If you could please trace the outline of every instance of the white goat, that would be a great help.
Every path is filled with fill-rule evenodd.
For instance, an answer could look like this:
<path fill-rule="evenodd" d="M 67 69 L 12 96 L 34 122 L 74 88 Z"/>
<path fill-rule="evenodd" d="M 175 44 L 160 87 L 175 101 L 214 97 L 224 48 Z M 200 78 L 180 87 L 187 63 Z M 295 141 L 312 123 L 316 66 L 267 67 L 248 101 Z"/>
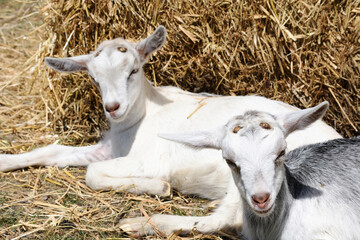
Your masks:
<path fill-rule="evenodd" d="M 338 139 L 299 148 L 284 156 L 287 145 L 285 139 L 291 132 L 303 129 L 324 115 L 329 104 L 325 102 L 313 108 L 275 116 L 266 112 L 252 111 L 235 117 L 226 124 L 211 131 L 161 135 L 164 138 L 196 147 L 208 147 L 222 150 L 222 155 L 232 171 L 233 181 L 230 181 L 228 192 L 220 206 L 213 215 L 202 217 L 190 217 L 159 215 L 155 215 L 150 218 L 158 228 L 168 233 L 182 229 L 184 233 L 194 229 L 203 232 L 211 232 L 227 227 L 234 227 L 240 229 L 243 220 L 243 235 L 247 240 L 310 239 L 360 239 L 360 137 L 352 139 Z M 146 218 L 123 219 L 120 226 L 128 232 L 137 235 L 152 234 L 153 230 Z"/>
<path fill-rule="evenodd" d="M 131 43 L 123 39 L 116 39 L 102 42 L 94 52 L 87 55 L 65 58 L 45 58 L 46 64 L 55 70 L 64 72 L 87 71 L 99 86 L 106 115 L 110 122 L 111 129 L 104 139 L 94 146 L 76 147 L 52 145 L 19 155 L 0 155 L 0 171 L 7 171 L 32 165 L 81 166 L 89 165 L 86 177 L 87 184 L 94 189 L 112 188 L 118 190 L 125 190 L 135 193 L 146 193 L 163 196 L 170 194 L 170 185 L 183 193 L 193 194 L 212 199 L 219 199 L 225 195 L 230 176 L 230 172 L 227 166 L 219 161 L 221 154 L 215 150 L 207 150 L 195 151 L 191 148 L 172 143 L 157 137 L 159 132 L 192 130 L 209 127 L 225 121 L 235 113 L 241 113 L 251 109 L 268 111 L 274 114 L 292 112 L 295 108 L 284 103 L 256 96 L 238 97 L 223 97 L 189 93 L 174 87 L 164 87 L 154 88 L 146 78 L 142 68 L 149 56 L 164 44 L 166 36 L 166 29 L 160 25 L 151 36 L 137 43 Z M 341 136 L 325 123 L 319 121 L 310 128 L 288 137 L 288 145 L 291 149 L 304 144 L 324 141 Z"/>

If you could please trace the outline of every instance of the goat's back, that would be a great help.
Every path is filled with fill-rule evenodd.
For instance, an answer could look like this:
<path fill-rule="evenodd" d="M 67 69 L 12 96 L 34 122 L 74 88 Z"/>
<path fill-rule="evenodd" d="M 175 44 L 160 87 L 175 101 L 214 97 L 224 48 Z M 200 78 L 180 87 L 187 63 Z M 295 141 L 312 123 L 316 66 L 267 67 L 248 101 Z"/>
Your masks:
<path fill-rule="evenodd" d="M 305 146 L 291 151 L 287 156 L 285 162 L 288 186 L 293 199 L 292 206 L 283 236 L 295 236 L 301 236 L 306 238 L 335 239 L 360 239 L 360 143 L 360 137 L 349 139 L 337 139 L 322 143 Z"/>
<path fill-rule="evenodd" d="M 285 161 L 285 165 L 292 178 L 293 179 L 288 179 L 290 189 L 295 198 L 301 197 L 307 192 L 298 192 L 302 189 L 301 186 L 307 186 L 316 189 L 321 192 L 331 190 L 333 194 L 338 194 L 341 199 L 347 198 L 352 199 L 360 199 L 360 137 L 348 139 L 337 139 L 322 143 L 309 145 L 295 149 L 288 154 Z M 358 203 L 360 207 L 360 201 Z"/>

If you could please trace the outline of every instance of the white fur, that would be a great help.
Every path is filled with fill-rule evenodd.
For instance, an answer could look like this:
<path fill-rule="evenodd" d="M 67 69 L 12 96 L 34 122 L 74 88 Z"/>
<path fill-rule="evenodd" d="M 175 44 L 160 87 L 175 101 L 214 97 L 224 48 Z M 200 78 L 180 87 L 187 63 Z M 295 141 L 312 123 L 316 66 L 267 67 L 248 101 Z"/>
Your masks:
<path fill-rule="evenodd" d="M 169 184 L 183 193 L 189 193 L 212 199 L 218 199 L 225 195 L 230 176 L 230 172 L 227 166 L 221 160 L 221 152 L 214 150 L 197 150 L 158 138 L 157 134 L 163 132 L 172 132 L 205 129 L 224 122 L 235 114 L 241 114 L 248 110 L 261 110 L 276 114 L 288 113 L 297 109 L 284 103 L 256 96 L 238 97 L 229 97 L 213 96 L 190 93 L 174 87 L 164 87 L 154 88 L 145 77 L 142 67 L 150 55 L 164 44 L 166 35 L 165 27 L 159 27 L 154 34 L 138 43 L 131 43 L 123 39 L 117 39 L 105 41 L 91 54 L 67 58 L 47 58 L 46 63 L 51 67 L 59 71 L 70 72 L 87 70 L 99 86 L 104 105 L 104 109 L 117 103 L 121 106 L 114 111 L 105 111 L 106 117 L 110 120 L 111 129 L 103 140 L 96 145 L 85 147 L 67 147 L 55 145 L 48 146 L 25 154 L 15 155 L 0 155 L 0 171 L 7 171 L 34 165 L 53 165 L 64 167 L 69 165 L 78 166 L 89 166 L 86 177 L 87 184 L 94 189 L 101 189 L 111 187 L 115 189 L 124 189 L 136 193 L 144 193 L 166 195 L 170 193 Z M 336 131 L 320 120 L 307 129 L 290 135 L 287 139 L 289 150 L 305 144 L 319 142 L 341 137 Z M 119 47 L 126 48 L 126 52 L 122 51 Z M 196 110 L 201 104 L 205 105 Z"/>
<path fill-rule="evenodd" d="M 190 217 L 163 215 L 152 215 L 151 219 L 156 227 L 167 234 L 179 230 L 184 234 L 188 233 L 192 230 L 209 233 L 226 228 L 235 228 L 241 231 L 246 240 L 275 239 L 330 239 L 358 239 L 360 219 L 351 207 L 338 202 L 334 198 L 331 191 L 326 191 L 322 194 L 313 196 L 309 193 L 303 197 L 293 198 L 288 191 L 284 183 L 285 175 L 282 152 L 286 147 L 285 139 L 287 135 L 296 130 L 304 129 L 313 122 L 322 117 L 328 107 L 329 103 L 325 102 L 313 108 L 290 113 L 277 115 L 275 118 L 267 113 L 255 112 L 232 118 L 226 125 L 209 131 L 180 133 L 181 134 L 160 134 L 164 138 L 194 147 L 208 147 L 222 150 L 222 154 L 232 171 L 234 181 L 229 181 L 227 192 L 220 205 L 213 214 L 203 217 Z M 123 230 L 135 236 L 154 234 L 153 226 L 145 218 L 135 218 L 131 219 L 124 219 L 120 223 Z M 262 192 L 267 192 L 271 195 L 262 208 L 252 200 L 252 196 Z M 283 184 L 285 193 L 284 201 L 280 202 L 278 198 L 280 189 Z M 269 129 L 261 127 L 261 123 L 267 123 L 272 127 Z M 255 216 L 257 227 L 252 225 L 251 216 Z M 288 211 L 288 217 L 284 217 L 281 213 Z M 234 132 L 237 126 L 242 127 L 238 132 Z M 357 199 L 352 199 L 358 206 Z M 276 160 L 280 165 L 274 165 Z"/>

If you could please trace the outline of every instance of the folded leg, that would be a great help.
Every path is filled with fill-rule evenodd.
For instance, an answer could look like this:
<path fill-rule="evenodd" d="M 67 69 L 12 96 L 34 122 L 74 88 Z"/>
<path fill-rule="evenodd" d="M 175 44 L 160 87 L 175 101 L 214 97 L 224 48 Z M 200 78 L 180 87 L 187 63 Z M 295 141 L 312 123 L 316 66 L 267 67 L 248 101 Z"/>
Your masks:
<path fill-rule="evenodd" d="M 151 221 L 145 217 L 139 217 L 120 220 L 120 228 L 127 233 L 132 236 L 154 235 L 158 230 L 168 235 L 174 232 L 181 231 L 181 234 L 187 234 L 192 231 L 197 231 L 203 233 L 212 233 L 222 229 L 233 228 L 240 229 L 242 225 L 242 205 L 240 195 L 232 182 L 231 187 L 236 191 L 229 192 L 229 194 L 225 196 L 220 205 L 212 215 L 199 217 L 191 216 L 160 215 L 158 214 L 150 216 Z"/>
<path fill-rule="evenodd" d="M 97 162 L 89 165 L 87 170 L 86 179 L 86 184 L 91 188 L 95 190 L 107 189 L 122 190 L 137 194 L 147 193 L 152 195 L 165 196 L 169 196 L 171 193 L 171 189 L 170 185 L 165 178 L 148 174 L 146 172 L 141 161 L 138 161 L 125 157 L 118 158 L 103 162 Z"/>

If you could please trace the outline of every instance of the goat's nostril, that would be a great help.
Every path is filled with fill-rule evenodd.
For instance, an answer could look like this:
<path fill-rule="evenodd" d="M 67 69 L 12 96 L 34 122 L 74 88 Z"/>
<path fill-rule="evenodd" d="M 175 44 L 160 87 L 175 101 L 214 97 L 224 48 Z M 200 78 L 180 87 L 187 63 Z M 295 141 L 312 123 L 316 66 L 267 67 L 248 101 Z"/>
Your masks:
<path fill-rule="evenodd" d="M 114 111 L 119 109 L 120 105 L 119 103 L 116 103 L 114 107 Z"/>
<path fill-rule="evenodd" d="M 109 104 L 105 105 L 105 107 L 106 111 L 110 113 L 115 111 L 119 109 L 120 108 L 120 104 L 118 103 L 112 103 L 114 104 Z"/>
<path fill-rule="evenodd" d="M 258 193 L 260 194 L 255 194 L 252 196 L 252 200 L 253 200 L 255 204 L 263 204 L 269 200 L 270 194 L 268 193 Z"/>

